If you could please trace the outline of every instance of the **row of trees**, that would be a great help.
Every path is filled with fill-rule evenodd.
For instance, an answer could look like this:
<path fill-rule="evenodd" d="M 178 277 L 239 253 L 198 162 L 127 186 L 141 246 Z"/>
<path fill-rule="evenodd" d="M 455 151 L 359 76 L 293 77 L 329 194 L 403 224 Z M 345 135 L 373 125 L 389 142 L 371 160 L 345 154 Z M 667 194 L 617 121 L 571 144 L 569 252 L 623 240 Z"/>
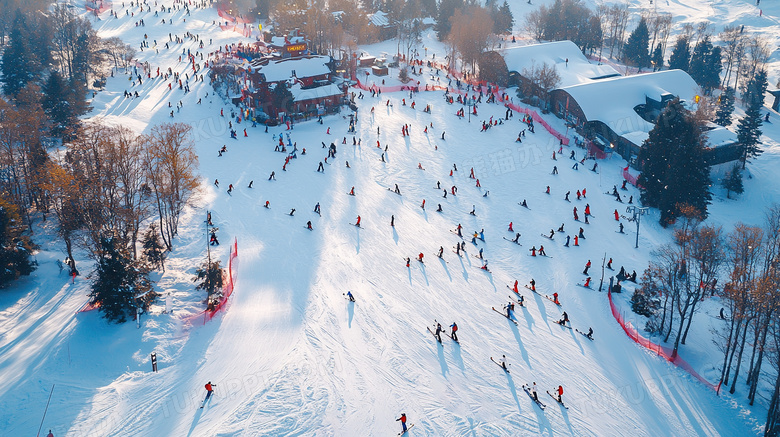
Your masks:
<path fill-rule="evenodd" d="M 642 286 L 632 295 L 632 307 L 634 311 L 649 318 L 647 330 L 661 335 L 664 342 L 673 338 L 674 354 L 686 342 L 690 327 L 702 301 L 716 295 L 721 298 L 725 309 L 722 313 L 726 321 L 715 333 L 716 344 L 723 353 L 721 381 L 731 394 L 735 393 L 739 382 L 746 384 L 748 401 L 752 405 L 761 387 L 762 377 L 773 378 L 765 436 L 780 435 L 780 317 L 777 317 L 780 305 L 780 206 L 776 205 L 768 209 L 763 227 L 738 223 L 730 233 L 725 234 L 720 227 L 702 224 L 702 218 L 694 208 L 685 209 L 686 216 L 675 233 L 675 242 L 660 247 L 653 252 L 653 258 L 643 275 Z M 722 289 L 717 286 L 718 280 L 725 275 L 727 279 Z M 740 380 L 740 372 L 746 367 L 745 377 Z"/>

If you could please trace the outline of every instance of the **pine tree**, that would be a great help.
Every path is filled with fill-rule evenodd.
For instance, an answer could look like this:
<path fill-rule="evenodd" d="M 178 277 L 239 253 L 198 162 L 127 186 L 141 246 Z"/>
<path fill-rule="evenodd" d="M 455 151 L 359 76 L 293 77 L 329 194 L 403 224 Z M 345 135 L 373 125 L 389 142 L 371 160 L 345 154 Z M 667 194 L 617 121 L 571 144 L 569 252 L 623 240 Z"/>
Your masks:
<path fill-rule="evenodd" d="M 651 62 L 653 66 L 653 71 L 658 71 L 664 68 L 664 63 L 663 50 L 661 44 L 657 44 L 653 52 Z"/>
<path fill-rule="evenodd" d="M 463 0 L 441 0 L 438 7 L 438 11 L 434 28 L 437 34 L 438 41 L 444 41 L 449 35 L 451 28 L 450 18 L 455 14 L 455 10 L 464 7 Z"/>
<path fill-rule="evenodd" d="M 630 35 L 624 47 L 624 57 L 626 61 L 640 68 L 646 67 L 650 65 L 650 58 L 648 50 L 649 40 L 649 33 L 645 19 L 641 18 L 639 23 L 634 31 Z"/>
<path fill-rule="evenodd" d="M 159 233 L 155 225 L 151 225 L 148 231 L 144 235 L 142 240 L 143 256 L 147 263 L 154 268 L 161 268 L 165 270 L 164 264 L 165 254 L 165 246 L 161 243 Z"/>
<path fill-rule="evenodd" d="M 687 72 L 689 68 L 690 51 L 689 42 L 687 38 L 681 35 L 677 40 L 669 59 L 669 69 L 679 69 Z"/>
<path fill-rule="evenodd" d="M 35 268 L 30 259 L 33 245 L 28 236 L 24 235 L 25 227 L 18 213 L 18 208 L 0 196 L 0 288 L 8 286 L 14 280 L 23 275 L 28 277 Z"/>
<path fill-rule="evenodd" d="M 732 124 L 732 115 L 734 110 L 735 96 L 735 90 L 731 87 L 727 87 L 718 98 L 718 107 L 716 111 L 716 118 L 714 122 L 719 125 L 726 127 Z"/>
<path fill-rule="evenodd" d="M 636 288 L 631 298 L 631 308 L 634 313 L 647 317 L 651 317 L 654 315 L 659 303 L 659 299 L 643 287 Z"/>
<path fill-rule="evenodd" d="M 44 95 L 42 103 L 45 112 L 52 124 L 51 133 L 54 137 L 63 137 L 77 122 L 77 116 L 73 111 L 73 107 L 70 103 L 70 90 L 68 84 L 57 70 L 51 72 L 42 89 Z"/>
<path fill-rule="evenodd" d="M 497 34 L 505 34 L 511 32 L 514 24 L 514 18 L 510 8 L 506 0 L 505 0 L 503 4 L 499 7 L 494 3 L 491 9 L 491 13 L 494 23 L 493 32 Z"/>
<path fill-rule="evenodd" d="M 223 279 L 224 270 L 220 265 L 220 261 L 207 262 L 203 263 L 200 267 L 196 269 L 196 274 L 194 281 L 197 283 L 196 290 L 205 290 L 207 294 L 206 304 L 208 309 L 212 310 L 222 297 Z"/>
<path fill-rule="evenodd" d="M 124 323 L 130 317 L 135 317 L 137 307 L 146 310 L 156 297 L 156 293 L 152 292 L 147 272 L 135 265 L 129 253 L 117 238 L 102 237 L 100 254 L 96 271 L 96 278 L 92 285 L 92 290 L 90 294 L 91 302 L 98 305 L 103 317 L 112 323 Z"/>
<path fill-rule="evenodd" d="M 761 116 L 760 109 L 762 106 L 758 99 L 753 99 L 749 104 L 744 115 L 738 122 L 737 133 L 737 137 L 743 149 L 743 155 L 741 159 L 742 163 L 742 168 L 744 169 L 748 160 L 756 157 L 762 153 L 760 146 L 761 126 L 763 121 Z"/>
<path fill-rule="evenodd" d="M 272 93 L 273 107 L 279 112 L 290 112 L 293 108 L 294 98 L 291 92 L 288 88 L 285 82 L 278 82 L 275 87 Z"/>
<path fill-rule="evenodd" d="M 17 9 L 9 37 L 10 41 L 8 45 L 3 52 L 2 58 L 0 61 L 0 72 L 2 72 L 3 92 L 9 96 L 14 96 L 30 82 L 36 78 L 39 67 L 29 43 L 30 33 L 27 27 L 26 19 L 20 10 Z"/>
<path fill-rule="evenodd" d="M 673 99 L 660 114 L 657 124 L 650 132 L 640 151 L 639 161 L 642 167 L 639 183 L 642 187 L 641 198 L 645 205 L 658 208 L 661 212 L 660 219 L 661 226 L 669 226 L 680 214 L 680 210 L 683 206 L 688 205 L 698 211 L 703 218 L 707 216 L 707 206 L 711 201 L 709 167 L 705 160 L 704 149 L 704 139 L 701 127 L 691 113 L 685 109 L 678 99 Z"/>
<path fill-rule="evenodd" d="M 730 193 L 733 192 L 737 194 L 740 194 L 744 192 L 742 177 L 741 168 L 738 164 L 735 164 L 732 169 L 728 172 L 722 182 L 723 187 L 727 190 L 727 198 L 731 199 L 730 198 Z"/>
<path fill-rule="evenodd" d="M 706 36 L 698 42 L 695 47 L 691 57 L 688 71 L 692 78 L 704 89 L 707 94 L 720 83 L 720 73 L 722 69 L 720 49 L 715 50 L 710 40 L 709 36 Z"/>

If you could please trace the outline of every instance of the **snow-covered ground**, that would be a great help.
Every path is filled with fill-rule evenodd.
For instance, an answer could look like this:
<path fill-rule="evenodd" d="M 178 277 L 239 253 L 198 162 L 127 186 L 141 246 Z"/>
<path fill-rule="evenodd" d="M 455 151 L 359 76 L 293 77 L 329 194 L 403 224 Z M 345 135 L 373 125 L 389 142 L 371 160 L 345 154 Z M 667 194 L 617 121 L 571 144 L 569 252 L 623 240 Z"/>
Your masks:
<path fill-rule="evenodd" d="M 295 125 L 295 130 L 247 128 L 248 137 L 231 140 L 220 108 L 230 111 L 206 83 L 190 81 L 191 93 L 171 92 L 160 78 L 131 88 L 127 75 L 119 73 L 95 99 L 93 115 L 143 131 L 158 123 L 173 121 L 193 124 L 203 184 L 194 206 L 185 213 L 175 247 L 158 282 L 159 292 L 172 294 L 174 313 L 164 314 L 162 304 L 140 324 L 106 325 L 97 312 L 75 314 L 87 299 L 89 280 L 80 276 L 72 286 L 54 262 L 65 255 L 46 222 L 38 231 L 40 269 L 0 296 L 0 377 L 9 387 L 0 399 L 0 429 L 3 435 L 29 435 L 39 426 L 52 384 L 54 389 L 43 427 L 59 436 L 391 435 L 401 427 L 394 421 L 404 411 L 415 425 L 411 435 L 451 436 L 586 435 L 757 435 L 765 416 L 765 401 L 747 408 L 743 394 L 719 396 L 687 374 L 633 343 L 612 318 L 605 293 L 578 287 L 588 259 L 597 290 L 602 256 L 641 274 L 653 246 L 669 241 L 670 232 L 659 227 L 655 211 L 642 222 L 639 250 L 634 249 L 634 224 L 625 222 L 627 235 L 618 234 L 612 211 L 626 209 L 604 193 L 622 182 L 620 158 L 599 163 L 599 173 L 590 172 L 591 162 L 573 171 L 567 146 L 556 162 L 550 158 L 558 142 L 539 126 L 520 143 L 514 141 L 523 126 L 518 117 L 480 133 L 480 121 L 505 115 L 503 106 L 482 104 L 470 122 L 453 115 L 459 107 L 445 104 L 442 92 L 388 93 L 358 100 L 357 146 L 353 146 L 344 114 Z M 146 34 L 159 45 L 188 31 L 212 42 L 203 52 L 244 39 L 214 26 L 215 10 L 123 16 L 114 20 L 105 16 L 94 24 L 103 36 L 119 36 L 136 47 Z M 226 311 L 207 324 L 182 322 L 202 309 L 203 294 L 193 290 L 193 269 L 206 258 L 203 221 L 210 210 L 222 244 L 212 254 L 227 262 L 229 241 L 238 239 L 237 287 Z M 779 132 L 772 123 L 764 127 L 768 149 L 750 169 L 744 196 L 728 201 L 717 186 L 710 219 L 728 228 L 737 221 L 760 223 L 764 207 L 780 199 L 776 176 Z M 718 357 L 710 345 L 708 327 L 719 322 L 702 314 L 681 354 L 707 379 L 716 381 Z M 751 2 L 731 0 L 708 4 L 673 2 L 678 19 L 698 21 L 704 15 L 721 25 L 739 14 L 750 19 Z M 516 312 L 518 327 L 489 309 L 507 303 L 514 279 L 526 284 L 533 277 L 541 294 L 560 293 L 561 308 L 521 287 L 527 305 Z M 187 40 L 169 50 L 138 52 L 139 61 L 185 73 L 189 66 L 177 61 L 182 49 L 197 50 L 195 41 Z M 274 136 L 284 133 L 306 151 L 281 171 L 284 155 L 274 151 Z M 467 255 L 459 259 L 451 249 L 460 239 L 450 231 L 460 223 L 465 234 L 485 229 L 485 242 L 467 243 Z M 460 346 L 445 336 L 440 346 L 426 329 L 436 321 L 459 324 Z M 580 247 L 563 248 L 564 234 L 551 241 L 540 235 L 563 224 L 568 236 L 585 227 Z M 554 323 L 565 309 L 577 329 L 594 328 L 595 342 Z M 547 409 L 541 412 L 520 386 L 536 381 Z M 336 142 L 339 154 L 319 173 L 314 170 L 326 154 L 320 143 Z M 198 409 L 208 380 L 217 385 L 214 399 L 206 409 Z M 571 218 L 574 205 L 583 214 L 588 203 L 594 215 L 588 226 Z M 543 392 L 564 386 L 567 411 Z M 425 35 L 428 56 L 445 54 L 432 34 Z M 512 365 L 508 375 L 489 360 L 504 354 Z M 371 53 L 394 52 L 394 42 L 361 48 Z M 483 248 L 492 273 L 479 270 L 478 249 Z M 521 235 L 522 247 L 509 242 L 509 221 Z M 426 260 L 406 268 L 404 259 L 423 252 Z M 529 248 L 542 245 L 550 257 L 530 257 Z M 152 374 L 149 354 L 156 351 L 160 371 Z M 615 297 L 630 317 L 627 293 Z M 139 90 L 140 99 L 123 99 L 123 90 Z M 441 188 L 458 187 L 457 196 L 443 197 Z M 168 104 L 184 103 L 171 121 Z M 343 297 L 348 289 L 358 298 L 354 305 Z M 587 188 L 587 199 L 576 200 L 575 191 Z M 483 188 L 467 177 L 472 166 Z M 562 122 L 550 116 L 548 122 L 563 132 Z M 410 137 L 400 137 L 402 125 L 410 124 Z M 322 218 L 311 212 L 317 201 L 322 205 Z M 231 197 L 224 191 L 231 182 L 236 187 Z M 402 196 L 387 191 L 398 183 Z M 349 224 L 361 215 L 361 229 Z M 443 245 L 444 260 L 433 257 Z M 173 25 L 157 23 L 173 15 Z M 400 103 L 416 101 L 416 111 Z M 760 20 L 777 20 L 766 11 Z M 223 143 L 229 152 L 216 157 Z M 516 11 L 530 5 L 513 2 Z M 419 79 L 431 80 L 428 69 Z M 133 23 L 144 17 L 145 28 Z M 517 205 L 525 198 L 530 209 Z M 432 114 L 421 112 L 430 103 Z"/>

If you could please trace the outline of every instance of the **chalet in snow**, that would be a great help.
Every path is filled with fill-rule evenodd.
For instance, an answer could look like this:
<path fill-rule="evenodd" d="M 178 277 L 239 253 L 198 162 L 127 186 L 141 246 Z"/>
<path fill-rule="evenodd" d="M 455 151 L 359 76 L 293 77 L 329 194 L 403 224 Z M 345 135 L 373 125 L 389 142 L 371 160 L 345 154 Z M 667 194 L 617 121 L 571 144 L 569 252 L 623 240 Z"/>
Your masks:
<path fill-rule="evenodd" d="M 661 111 L 671 99 L 679 97 L 689 109 L 694 109 L 701 89 L 686 72 L 679 70 L 669 70 L 624 76 L 612 67 L 589 60 L 572 41 L 557 42 L 514 47 L 505 50 L 504 55 L 512 82 L 521 87 L 533 82 L 532 78 L 526 77 L 533 69 L 545 64 L 555 67 L 560 79 L 556 87 L 548 91 L 547 101 L 529 99 L 532 103 L 552 112 L 564 120 L 589 142 L 591 149 L 607 154 L 616 153 L 633 164 L 642 145 Z M 710 123 L 706 127 L 708 159 L 712 166 L 738 160 L 743 152 L 735 134 L 726 128 Z"/>

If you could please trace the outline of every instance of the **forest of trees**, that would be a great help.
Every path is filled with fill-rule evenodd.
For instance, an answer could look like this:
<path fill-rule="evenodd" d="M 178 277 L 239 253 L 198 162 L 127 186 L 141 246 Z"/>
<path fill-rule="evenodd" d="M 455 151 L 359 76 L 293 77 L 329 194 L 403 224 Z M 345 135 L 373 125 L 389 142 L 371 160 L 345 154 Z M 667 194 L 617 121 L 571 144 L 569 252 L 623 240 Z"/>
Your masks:
<path fill-rule="evenodd" d="M 718 226 L 702 223 L 702 218 L 694 208 L 687 208 L 674 234 L 674 243 L 664 245 L 653 251 L 653 258 L 631 300 L 634 312 L 649 317 L 646 330 L 659 336 L 664 342 L 672 340 L 674 354 L 687 341 L 690 328 L 703 301 L 717 295 L 725 308 L 720 313 L 724 320 L 715 333 L 715 344 L 722 353 L 720 372 L 721 389 L 734 394 L 740 386 L 745 387 L 749 404 L 753 405 L 760 388 L 764 389 L 770 400 L 765 436 L 776 436 L 780 431 L 780 320 L 780 295 L 777 291 L 780 283 L 780 205 L 773 205 L 766 213 L 763 227 L 739 223 L 727 234 Z M 770 380 L 770 388 L 761 383 Z"/>
<path fill-rule="evenodd" d="M 83 122 L 80 117 L 89 111 L 89 92 L 117 67 L 126 67 L 135 52 L 116 38 L 104 40 L 97 36 L 90 23 L 63 5 L 54 5 L 48 14 L 37 13 L 35 8 L 19 8 L 0 19 L 5 43 L 0 67 L 3 96 L 0 100 L 0 175 L 0 261 L 5 271 L 0 277 L 0 287 L 33 270 L 34 263 L 32 259 L 34 222 L 55 218 L 57 232 L 69 260 L 74 259 L 74 249 L 87 254 L 97 265 L 92 286 L 92 301 L 109 321 L 122 322 L 134 316 L 138 308 L 145 310 L 156 298 L 147 275 L 151 270 L 161 267 L 165 252 L 171 250 L 182 211 L 198 187 L 197 158 L 189 133 L 192 127 L 182 124 L 155 125 L 147 135 L 138 135 L 126 128 L 108 125 L 102 120 Z M 74 262 L 70 270 L 77 272 Z"/>

